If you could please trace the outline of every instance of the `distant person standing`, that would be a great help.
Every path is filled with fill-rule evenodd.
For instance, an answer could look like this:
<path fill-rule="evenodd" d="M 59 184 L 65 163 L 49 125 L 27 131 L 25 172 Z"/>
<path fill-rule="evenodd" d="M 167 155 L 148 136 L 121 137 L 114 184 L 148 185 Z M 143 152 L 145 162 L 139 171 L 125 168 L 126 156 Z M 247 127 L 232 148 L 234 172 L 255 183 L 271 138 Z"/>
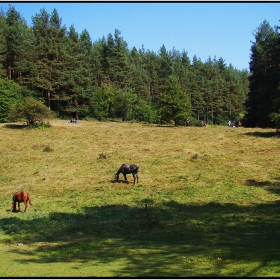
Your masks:
<path fill-rule="evenodd" d="M 186 126 L 189 126 L 190 124 L 190 120 L 188 118 L 186 121 Z"/>

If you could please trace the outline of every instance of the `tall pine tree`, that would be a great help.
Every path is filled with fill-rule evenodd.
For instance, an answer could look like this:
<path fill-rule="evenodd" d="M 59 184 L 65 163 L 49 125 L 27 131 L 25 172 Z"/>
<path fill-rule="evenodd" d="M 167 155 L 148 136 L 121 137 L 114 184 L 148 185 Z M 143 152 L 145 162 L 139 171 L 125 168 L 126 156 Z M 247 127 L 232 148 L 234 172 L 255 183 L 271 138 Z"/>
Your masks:
<path fill-rule="evenodd" d="M 279 41 L 279 36 L 276 30 L 272 28 L 266 20 L 257 28 L 254 34 L 255 38 L 255 42 L 252 42 L 251 51 L 250 69 L 251 75 L 249 76 L 250 90 L 246 105 L 248 109 L 248 113 L 246 116 L 246 125 L 250 126 L 267 127 L 272 126 L 271 115 L 273 113 L 280 109 L 275 101 L 279 98 L 279 57 L 276 55 Z"/>

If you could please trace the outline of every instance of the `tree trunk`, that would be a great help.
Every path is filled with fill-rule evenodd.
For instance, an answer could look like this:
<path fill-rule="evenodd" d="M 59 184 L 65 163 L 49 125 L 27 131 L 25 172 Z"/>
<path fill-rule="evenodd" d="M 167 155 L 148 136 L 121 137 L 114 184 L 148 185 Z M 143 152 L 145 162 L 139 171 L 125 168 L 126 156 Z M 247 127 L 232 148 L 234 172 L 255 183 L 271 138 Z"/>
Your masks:
<path fill-rule="evenodd" d="M 49 111 L 51 109 L 50 104 L 50 92 L 48 89 L 47 94 L 47 100 Z"/>

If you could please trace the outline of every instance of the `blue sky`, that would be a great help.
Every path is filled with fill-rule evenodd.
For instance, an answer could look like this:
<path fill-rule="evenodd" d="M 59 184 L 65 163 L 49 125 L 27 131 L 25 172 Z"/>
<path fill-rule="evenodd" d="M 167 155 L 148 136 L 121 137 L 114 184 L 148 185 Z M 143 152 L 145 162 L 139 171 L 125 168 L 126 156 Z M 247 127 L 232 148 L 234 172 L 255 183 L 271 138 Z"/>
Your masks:
<path fill-rule="evenodd" d="M 253 33 L 264 20 L 268 21 L 272 27 L 280 24 L 280 3 L 275 2 L 247 3 L 208 2 L 210 3 L 180 2 L 175 3 L 169 2 L 142 2 L 119 3 L 71 2 L 62 2 L 52 3 L 42 2 L 30 3 L 10 2 L 31 27 L 32 25 L 32 16 L 38 15 L 43 7 L 50 15 L 55 7 L 63 23 L 68 29 L 73 24 L 79 35 L 85 28 L 89 33 L 93 42 L 103 37 L 107 38 L 109 33 L 114 34 L 115 29 L 121 30 L 121 35 L 128 44 L 130 50 L 135 46 L 138 50 L 143 45 L 146 50 L 152 50 L 157 53 L 163 43 L 168 51 L 174 48 L 179 51 L 186 50 L 191 61 L 195 54 L 204 62 L 210 57 L 223 58 L 228 66 L 230 62 L 236 69 L 249 69 L 251 43 L 254 39 Z M 6 13 L 9 2 L 1 2 L 0 5 Z"/>

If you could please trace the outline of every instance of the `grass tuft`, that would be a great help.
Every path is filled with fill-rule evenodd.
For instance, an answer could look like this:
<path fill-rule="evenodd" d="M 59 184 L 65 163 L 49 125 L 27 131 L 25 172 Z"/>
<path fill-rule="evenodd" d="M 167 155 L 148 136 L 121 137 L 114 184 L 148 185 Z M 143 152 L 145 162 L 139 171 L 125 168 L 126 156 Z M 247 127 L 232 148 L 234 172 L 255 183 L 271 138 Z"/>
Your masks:
<path fill-rule="evenodd" d="M 51 145 L 46 145 L 43 150 L 43 152 L 50 152 L 54 150 L 49 146 Z"/>

